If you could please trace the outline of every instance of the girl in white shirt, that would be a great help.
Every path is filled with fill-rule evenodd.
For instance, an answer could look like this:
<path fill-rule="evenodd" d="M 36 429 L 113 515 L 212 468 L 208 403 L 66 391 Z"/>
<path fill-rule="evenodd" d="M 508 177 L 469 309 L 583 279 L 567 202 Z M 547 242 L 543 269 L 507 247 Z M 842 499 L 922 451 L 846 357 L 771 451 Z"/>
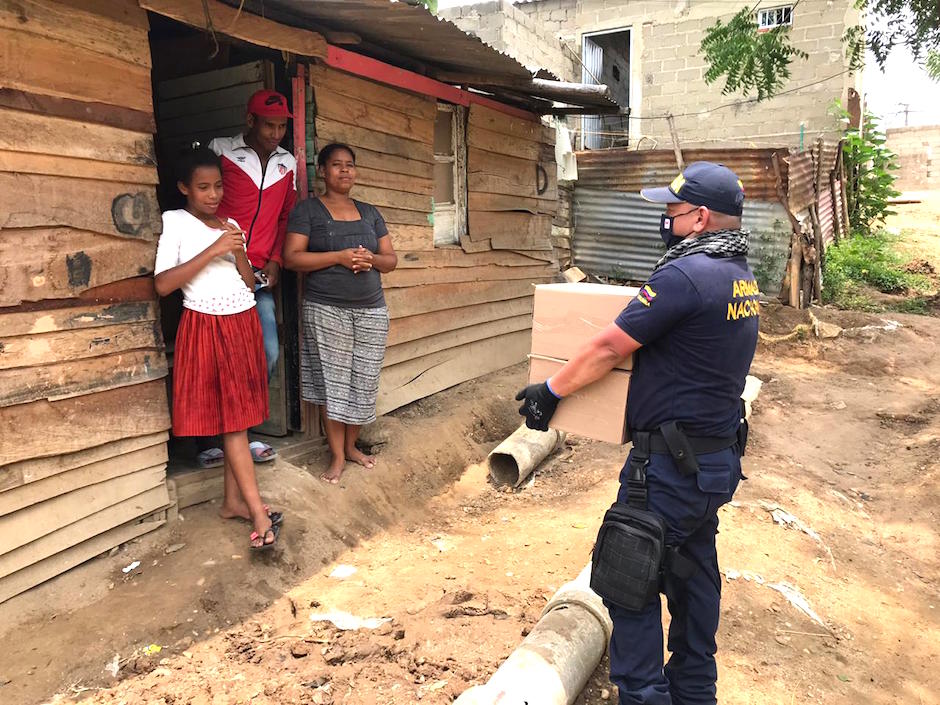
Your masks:
<path fill-rule="evenodd" d="M 177 334 L 174 355 L 172 421 L 175 436 L 203 436 L 222 435 L 224 454 L 224 498 L 220 514 L 224 518 L 245 518 L 255 525 L 250 538 L 251 548 L 261 550 L 276 545 L 281 517 L 277 512 L 272 514 L 260 498 L 246 429 L 262 423 L 269 415 L 266 365 L 259 319 L 255 311 L 254 274 L 246 255 L 244 233 L 234 221 L 220 219 L 216 214 L 223 193 L 220 158 L 208 148 L 196 146 L 183 155 L 178 166 L 178 188 L 188 200 L 185 209 L 164 212 L 155 265 L 155 288 L 162 297 L 182 288 L 184 309 Z"/>

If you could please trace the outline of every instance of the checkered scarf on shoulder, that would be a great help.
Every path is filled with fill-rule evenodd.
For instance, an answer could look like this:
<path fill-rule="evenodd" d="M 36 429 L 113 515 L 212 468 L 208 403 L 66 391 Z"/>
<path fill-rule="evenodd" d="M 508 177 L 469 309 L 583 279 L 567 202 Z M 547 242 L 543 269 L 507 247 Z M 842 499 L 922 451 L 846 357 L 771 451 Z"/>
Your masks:
<path fill-rule="evenodd" d="M 670 248 L 657 263 L 653 271 L 657 270 L 672 261 L 690 255 L 704 253 L 712 257 L 727 258 L 748 254 L 748 247 L 749 231 L 737 229 L 728 229 L 705 233 L 695 238 L 687 238 Z"/>

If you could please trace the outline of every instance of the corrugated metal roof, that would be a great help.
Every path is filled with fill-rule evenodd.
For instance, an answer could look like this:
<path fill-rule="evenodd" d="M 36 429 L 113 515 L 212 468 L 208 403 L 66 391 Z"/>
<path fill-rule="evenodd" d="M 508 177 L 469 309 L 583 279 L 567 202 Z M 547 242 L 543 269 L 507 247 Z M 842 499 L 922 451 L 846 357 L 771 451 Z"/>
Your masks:
<path fill-rule="evenodd" d="M 414 65 L 428 66 L 434 76 L 437 72 L 470 75 L 483 79 L 478 81 L 461 80 L 457 83 L 473 85 L 510 104 L 527 103 L 526 108 L 545 114 L 550 112 L 554 101 L 604 112 L 618 111 L 620 107 L 608 97 L 583 95 L 562 85 L 546 87 L 525 85 L 533 78 L 533 72 L 511 56 L 459 28 L 456 24 L 431 14 L 424 5 L 406 1 L 371 0 L 246 0 L 243 9 L 281 23 L 327 33 L 331 31 L 355 34 L 363 40 L 361 44 L 348 47 L 357 52 L 392 64 L 404 58 L 405 68 L 421 68 Z M 558 77 L 541 67 L 534 76 L 551 81 L 558 81 Z M 232 6 L 240 6 L 239 0 L 223 0 Z"/>
<path fill-rule="evenodd" d="M 246 0 L 244 10 L 287 24 L 303 28 L 349 32 L 376 46 L 391 50 L 417 61 L 428 62 L 439 68 L 454 71 L 491 73 L 506 77 L 530 79 L 532 72 L 515 59 L 465 32 L 451 22 L 434 16 L 423 5 L 383 0 Z M 239 0 L 225 0 L 230 5 L 239 7 Z"/>
<path fill-rule="evenodd" d="M 674 179 L 679 170 L 672 150 L 661 150 L 603 149 L 577 152 L 578 184 L 589 188 L 604 188 L 634 193 L 645 187 L 667 185 Z M 697 161 L 710 161 L 724 164 L 737 173 L 745 187 L 746 202 L 752 199 L 769 201 L 778 199 L 772 160 L 772 155 L 776 152 L 780 154 L 781 178 L 787 183 L 786 149 L 760 149 L 695 149 L 683 150 L 683 157 L 686 164 Z"/>
<path fill-rule="evenodd" d="M 573 195 L 574 231 L 572 250 L 574 264 L 590 272 L 615 278 L 644 281 L 665 250 L 659 234 L 659 218 L 664 206 L 645 201 L 639 194 L 585 187 L 579 181 Z M 783 206 L 777 202 L 749 200 L 744 204 L 743 226 L 751 232 L 748 260 L 764 293 L 770 295 L 778 292 L 790 250 L 791 226 Z"/>

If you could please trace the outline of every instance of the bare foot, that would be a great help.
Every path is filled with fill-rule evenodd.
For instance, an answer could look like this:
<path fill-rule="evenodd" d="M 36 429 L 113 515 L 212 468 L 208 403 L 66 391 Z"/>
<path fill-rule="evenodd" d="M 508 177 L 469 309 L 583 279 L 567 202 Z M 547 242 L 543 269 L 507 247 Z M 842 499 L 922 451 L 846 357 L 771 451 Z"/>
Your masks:
<path fill-rule="evenodd" d="M 219 512 L 219 516 L 224 519 L 241 519 L 250 520 L 252 519 L 250 511 L 247 505 L 243 502 L 239 504 L 231 505 L 223 504 Z"/>
<path fill-rule="evenodd" d="M 341 476 L 345 468 L 345 458 L 334 458 L 327 470 L 320 475 L 320 479 L 331 484 L 338 484 Z"/>
<path fill-rule="evenodd" d="M 375 456 L 365 454 L 358 450 L 359 449 L 354 447 L 351 449 L 346 449 L 345 452 L 347 459 L 357 463 L 368 469 L 375 468 L 376 460 Z"/>

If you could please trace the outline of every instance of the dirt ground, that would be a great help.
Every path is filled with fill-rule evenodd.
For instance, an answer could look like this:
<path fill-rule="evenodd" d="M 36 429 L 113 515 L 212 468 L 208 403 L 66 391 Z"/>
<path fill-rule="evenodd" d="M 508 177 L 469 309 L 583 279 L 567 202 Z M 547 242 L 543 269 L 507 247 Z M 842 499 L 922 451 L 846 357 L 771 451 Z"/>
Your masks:
<path fill-rule="evenodd" d="M 540 467 L 528 487 L 509 492 L 488 483 L 480 460 L 519 422 L 512 396 L 525 377 L 520 365 L 439 394 L 382 419 L 367 435 L 382 459 L 374 471 L 350 467 L 339 487 L 326 486 L 311 474 L 325 459 L 317 454 L 295 465 L 279 460 L 260 475 L 266 497 L 286 514 L 281 550 L 262 559 L 247 552 L 247 525 L 216 519 L 217 505 L 206 504 L 183 511 L 183 520 L 0 606 L 0 702 L 160 703 L 166 705 L 313 703 L 383 704 L 448 703 L 468 686 L 486 680 L 535 623 L 547 599 L 586 564 L 600 518 L 614 498 L 625 448 L 573 438 Z M 940 460 L 940 365 L 935 361 L 940 319 L 924 316 L 884 316 L 816 309 L 818 319 L 843 328 L 838 337 L 761 344 L 751 372 L 765 382 L 754 413 L 743 482 L 732 504 L 722 509 L 719 553 L 724 582 L 718 659 L 720 701 L 731 705 L 808 703 L 940 705 L 940 673 L 931 663 L 940 656 Z M 389 618 L 377 627 L 343 631 L 310 617 L 338 610 L 363 618 Z M 602 663 L 577 701 L 581 705 L 617 702 Z M 762 313 L 762 329 L 779 335 L 805 319 L 798 312 L 767 306 Z M 797 590 L 819 621 L 814 620 L 772 586 L 785 583 Z M 797 529 L 774 522 L 775 505 L 796 519 Z M 142 565 L 125 576 L 121 569 L 136 559 Z"/>

